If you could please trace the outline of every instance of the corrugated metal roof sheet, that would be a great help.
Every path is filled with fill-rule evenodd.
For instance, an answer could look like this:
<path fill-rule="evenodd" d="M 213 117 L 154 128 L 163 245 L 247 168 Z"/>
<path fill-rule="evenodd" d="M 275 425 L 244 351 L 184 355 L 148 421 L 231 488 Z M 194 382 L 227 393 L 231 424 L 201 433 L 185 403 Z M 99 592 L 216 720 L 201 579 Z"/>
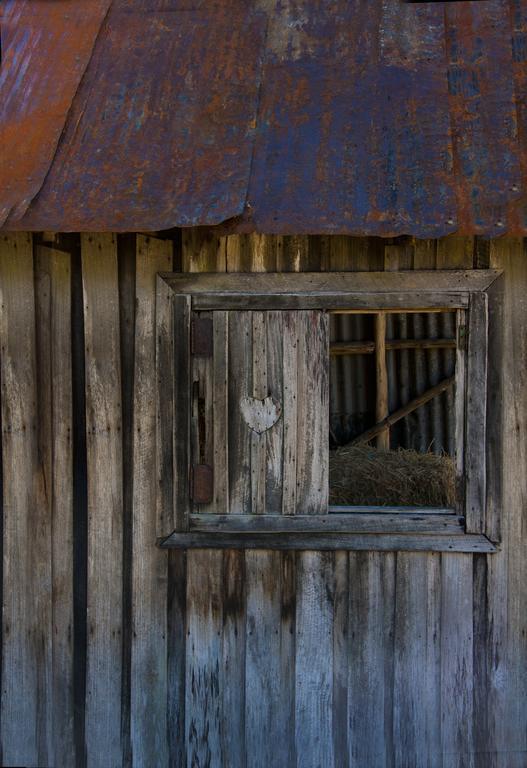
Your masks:
<path fill-rule="evenodd" d="M 527 232 L 527 0 L 491 0 L 451 3 L 407 3 L 397 0 L 74 0 L 4 0 L 1 4 L 2 61 L 0 67 L 0 223 L 11 229 L 84 230 L 159 230 L 175 226 L 212 225 L 234 218 L 238 228 L 268 232 L 442 235 L 454 231 L 491 235 Z"/>

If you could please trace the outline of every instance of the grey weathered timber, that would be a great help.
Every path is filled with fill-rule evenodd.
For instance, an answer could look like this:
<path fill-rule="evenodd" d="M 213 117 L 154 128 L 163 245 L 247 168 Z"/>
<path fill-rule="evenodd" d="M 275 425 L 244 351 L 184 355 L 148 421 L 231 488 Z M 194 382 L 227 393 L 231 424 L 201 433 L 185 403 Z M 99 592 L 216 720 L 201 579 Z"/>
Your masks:
<path fill-rule="evenodd" d="M 486 485 L 486 424 L 487 402 L 487 345 L 488 323 L 488 298 L 486 293 L 471 296 L 468 321 L 467 384 L 465 397 L 466 419 L 465 466 L 465 503 L 467 527 L 467 532 L 483 532 L 485 523 Z"/>
<path fill-rule="evenodd" d="M 49 502 L 46 498 L 45 479 L 38 451 L 37 370 L 35 326 L 35 305 L 32 238 L 29 234 L 2 235 L 0 239 L 0 318 L 3 491 L 3 583 L 2 606 L 1 731 L 2 760 L 4 765 L 47 765 L 53 758 L 52 722 L 54 694 L 52 663 L 52 532 Z"/>
<path fill-rule="evenodd" d="M 440 685 L 441 662 L 440 651 L 440 556 L 424 553 L 401 553 L 397 555 L 396 574 L 394 641 L 393 713 L 394 759 L 395 766 L 423 766 L 434 768 L 442 766 L 441 743 L 441 708 Z"/>
<path fill-rule="evenodd" d="M 282 698 L 281 616 L 281 552 L 253 551 L 245 553 L 247 597 L 245 637 L 245 748 L 250 766 L 261 768 L 286 764 L 288 743 L 291 736 L 283 719 Z"/>
<path fill-rule="evenodd" d="M 82 235 L 86 385 L 86 417 L 88 476 L 88 570 L 86 716 L 86 741 L 89 745 L 88 766 L 112 768 L 121 764 L 120 720 L 122 675 L 122 483 L 121 388 L 119 342 L 119 306 L 116 237 L 109 234 Z"/>
<path fill-rule="evenodd" d="M 221 702 L 225 683 L 222 672 L 222 631 L 223 609 L 222 568 L 222 552 L 195 551 L 187 554 L 187 609 L 186 626 L 187 636 L 186 669 L 185 734 L 188 766 L 222 766 L 222 742 L 221 738 L 222 716 Z"/>
<path fill-rule="evenodd" d="M 477 764 L 477 768 L 483 767 L 486 759 L 491 768 L 521 768 L 527 760 L 527 617 L 527 542 L 525 524 L 525 510 L 527 502 L 527 475 L 523 470 L 527 462 L 527 402 L 525 396 L 527 381 L 526 371 L 527 309 L 526 297 L 527 271 L 525 241 L 520 238 L 506 238 L 491 243 L 491 263 L 504 270 L 503 339 L 500 362 L 502 372 L 501 389 L 503 400 L 502 444 L 503 448 L 502 463 L 489 466 L 489 472 L 501 472 L 502 548 L 495 558 L 487 558 L 487 581 L 485 593 L 487 602 L 486 635 L 478 652 L 483 654 L 486 678 L 475 680 L 478 705 L 485 711 L 487 727 L 483 743 L 484 756 Z"/>
<path fill-rule="evenodd" d="M 473 593 L 467 586 L 471 584 L 473 565 L 471 555 L 457 555 L 443 554 L 441 560 L 441 729 L 443 764 L 449 768 L 469 768 L 475 764 L 472 754 L 474 744 L 473 733 L 474 720 L 472 686 L 474 672 L 473 665 L 474 648 L 473 643 Z"/>
<path fill-rule="evenodd" d="M 339 513 L 324 515 L 296 515 L 292 516 L 278 515 L 235 515 L 201 514 L 191 515 L 189 527 L 190 532 L 231 533 L 285 533 L 322 532 L 335 533 L 341 532 L 364 533 L 423 533 L 465 535 L 464 518 L 448 512 L 444 514 L 422 514 L 402 511 L 394 514 L 370 514 L 366 512 L 353 514 Z"/>
<path fill-rule="evenodd" d="M 347 735 L 350 768 L 382 768 L 393 763 L 393 653 L 393 624 L 396 607 L 395 598 L 395 555 L 387 553 L 355 552 L 349 554 L 349 619 L 349 647 L 346 685 L 349 723 L 349 731 Z"/>
<path fill-rule="evenodd" d="M 198 279 L 190 274 L 168 274 L 164 276 L 176 292 L 192 294 L 196 299 L 196 309 L 213 309 L 232 301 L 232 305 L 224 308 L 249 308 L 240 306 L 237 302 L 249 296 L 254 300 L 253 309 L 266 309 L 268 305 L 261 306 L 260 301 L 268 296 L 283 296 L 286 301 L 288 297 L 321 297 L 324 302 L 337 306 L 348 296 L 387 294 L 402 298 L 405 294 L 410 307 L 427 306 L 427 301 L 423 304 L 416 303 L 417 299 L 430 294 L 433 301 L 432 306 L 442 306 L 438 299 L 443 294 L 449 298 L 444 305 L 462 300 L 453 298 L 457 293 L 461 296 L 467 293 L 485 291 L 499 275 L 499 270 L 451 270 L 441 271 L 364 272 L 298 273 L 271 273 L 251 274 L 241 273 L 221 274 L 201 273 Z M 320 308 L 327 308 L 328 304 L 322 304 Z M 389 302 L 378 309 L 390 306 Z"/>
<path fill-rule="evenodd" d="M 174 320 L 174 295 L 162 278 L 157 277 L 155 305 L 156 319 L 155 330 L 156 350 L 155 363 L 156 385 L 156 480 L 157 484 L 156 503 L 157 535 L 162 535 L 167 526 L 172 527 L 183 524 L 177 515 L 180 505 L 176 504 L 175 447 L 175 375 Z M 179 451 L 185 451 L 186 444 L 183 440 Z M 184 456 L 185 462 L 189 460 L 187 451 Z M 183 401 L 188 403 L 189 392 Z M 188 375 L 184 382 L 188 384 Z"/>
<path fill-rule="evenodd" d="M 297 427 L 296 460 L 296 511 L 301 510 L 306 514 L 315 514 L 328 505 L 329 464 L 328 440 L 329 428 L 329 320 L 327 314 L 316 311 L 301 311 L 296 320 L 298 324 L 298 344 L 296 405 Z"/>
<path fill-rule="evenodd" d="M 503 428 L 505 412 L 505 405 L 503 397 L 504 369 L 502 358 L 506 336 L 509 330 L 504 323 L 504 298 L 505 276 L 501 275 L 488 290 L 488 337 L 487 360 L 487 389 L 486 434 L 493 437 L 486 441 L 486 475 L 485 533 L 492 541 L 500 541 L 502 517 L 501 507 L 503 492 L 503 473 L 499 471 L 503 456 L 504 435 Z"/>
<path fill-rule="evenodd" d="M 333 605 L 334 586 L 333 553 L 311 551 L 299 554 L 297 563 L 296 630 L 295 663 L 295 741 L 297 764 L 306 768 L 333 767 L 335 763 L 333 736 Z"/>
<path fill-rule="evenodd" d="M 166 409 L 167 422 L 160 426 L 158 437 L 162 444 L 173 442 L 174 498 L 173 496 L 174 512 L 177 527 L 184 531 L 188 526 L 188 516 L 192 507 L 190 496 L 191 439 L 192 389 L 190 345 L 190 303 L 187 296 L 175 296 L 173 300 L 173 336 L 171 340 L 172 347 L 167 348 L 166 354 L 174 357 L 167 359 L 174 365 L 167 372 L 168 376 L 173 375 L 174 387 L 169 390 L 169 396 L 173 392 L 173 411 L 168 403 L 162 407 Z M 164 393 L 160 386 L 159 393 L 159 402 L 164 401 Z M 167 463 L 167 471 L 171 470 L 168 454 L 164 459 Z M 160 360 L 160 367 L 164 364 Z M 173 420 L 169 419 L 173 413 Z"/>
<path fill-rule="evenodd" d="M 225 538 L 206 551 L 156 550 L 156 537 L 173 530 L 173 444 L 168 440 L 166 461 L 142 452 L 142 437 L 134 433 L 139 456 L 118 479 L 127 495 L 144 480 L 147 466 L 153 467 L 157 526 L 153 536 L 148 492 L 134 510 L 136 530 L 142 538 L 131 559 L 132 531 L 128 532 L 123 565 L 113 537 L 99 561 L 127 591 L 132 583 L 138 596 L 127 609 L 135 623 L 111 646 L 117 660 L 99 689 L 112 700 L 121 656 L 136 656 L 131 679 L 125 678 L 110 729 L 119 746 L 118 765 L 186 766 L 187 754 L 204 764 L 248 768 L 268 757 L 270 765 L 299 767 L 314 760 L 341 768 L 526 768 L 527 755 L 527 554 L 525 530 L 527 443 L 527 258 L 522 238 L 503 238 L 478 246 L 504 274 L 485 289 L 489 298 L 487 488 L 486 535 L 501 542 L 494 552 L 430 551 L 430 536 L 422 536 L 423 552 L 374 551 L 372 541 L 388 543 L 374 534 L 364 542 L 368 549 L 326 552 L 308 551 L 224 549 Z M 55 236 L 52 250 L 30 249 L 27 236 L 5 235 L 19 249 L 6 257 L 4 235 L 0 237 L 0 347 L 3 468 L 3 585 L 1 715 L 2 764 L 36 766 L 109 765 L 90 724 L 83 740 L 85 648 L 80 640 L 84 615 L 82 567 L 75 575 L 75 643 L 76 757 L 68 751 L 67 656 L 71 637 L 63 632 L 69 610 L 68 486 L 74 481 L 76 505 L 83 506 L 82 418 L 74 408 L 73 423 L 77 453 L 73 478 L 68 451 L 69 334 L 79 334 L 78 316 L 70 329 L 68 266 L 77 259 L 64 252 L 65 237 Z M 188 229 L 184 234 L 183 268 L 219 269 L 230 253 L 230 269 L 309 269 L 425 268 L 465 269 L 477 257 L 473 238 L 449 237 L 438 241 L 386 241 L 356 237 L 219 237 Z M 120 360 L 146 359 L 156 344 L 156 379 L 165 376 L 162 391 L 175 379 L 173 350 L 165 331 L 173 337 L 172 288 L 160 278 L 155 339 L 147 331 L 153 308 L 148 279 L 155 265 L 134 252 L 133 285 L 119 290 L 121 318 L 137 316 L 140 324 L 120 335 Z M 267 385 L 292 399 L 296 386 L 296 327 L 286 336 L 281 310 L 269 311 L 280 318 L 266 325 Z M 214 400 L 216 468 L 223 453 L 221 434 L 228 417 L 226 328 L 229 309 L 215 312 Z M 275 431 L 267 430 L 266 497 L 279 512 L 296 510 L 295 494 L 282 506 L 277 458 L 289 439 L 289 464 L 294 462 L 296 419 L 287 438 Z M 136 721 L 143 706 L 144 728 L 162 711 L 163 721 L 132 754 L 128 747 L 130 684 Z M 91 319 L 90 334 L 106 350 L 114 335 L 107 330 L 111 303 L 103 296 Z M 422 340 L 453 328 L 416 315 L 407 319 L 408 332 L 419 330 Z M 146 387 L 144 399 L 128 411 L 127 433 L 146 423 L 151 394 Z M 111 460 L 90 477 L 90 499 L 95 484 L 118 491 Z M 158 403 L 158 426 L 173 434 L 174 395 Z M 160 670 L 163 641 L 167 651 L 167 699 L 161 701 L 159 680 L 148 676 Z M 430 356 L 418 349 L 406 350 L 422 383 Z M 215 487 L 214 510 L 229 512 L 227 483 Z M 80 512 L 76 516 L 75 553 L 87 545 Z M 424 436 L 437 432 L 436 415 L 424 407 Z M 166 723 L 168 749 L 161 759 L 152 751 Z M 109 601 L 120 610 L 114 591 L 98 590 L 101 613 Z M 77 356 L 72 366 L 77 396 L 85 384 Z M 96 511 L 102 526 L 114 507 L 105 501 Z M 330 515 L 368 515 L 373 511 L 341 508 Z M 377 508 L 375 517 L 399 518 L 400 510 Z M 168 580 L 150 566 L 167 558 Z M 180 236 L 163 234 L 174 248 L 178 266 Z M 166 601 L 167 636 L 161 639 L 162 606 Z M 93 659 L 94 639 L 88 622 L 88 651 Z M 438 510 L 412 510 L 420 517 L 436 516 Z M 281 373 L 287 343 L 288 372 Z M 116 287 L 115 271 L 103 282 Z M 151 631 L 144 622 L 149 614 L 156 625 Z M 447 538 L 471 542 L 470 535 Z M 308 681 L 310 698 L 299 684 Z M 460 516 L 450 511 L 449 526 Z M 204 679 L 212 686 L 191 687 Z"/>
<path fill-rule="evenodd" d="M 252 320 L 250 312 L 236 315 L 228 313 L 228 402 L 227 406 L 228 430 L 228 444 L 226 448 L 228 458 L 229 510 L 230 514 L 240 514 L 252 509 L 251 461 L 251 434 L 244 420 L 239 404 L 241 399 L 251 394 L 249 389 L 252 385 Z"/>
<path fill-rule="evenodd" d="M 162 765 L 168 762 L 168 748 L 166 718 L 167 686 L 167 557 L 151 544 L 156 538 L 157 523 L 156 516 L 156 339 L 155 316 L 156 273 L 172 267 L 172 242 L 138 235 L 136 243 L 135 270 L 135 329 L 133 395 L 134 423 L 133 437 L 132 562 L 131 713 L 131 742 L 134 766 L 148 766 L 155 762 Z"/>
<path fill-rule="evenodd" d="M 213 337 L 213 358 L 212 407 L 213 471 L 214 491 L 213 510 L 229 510 L 229 456 L 228 425 L 229 421 L 228 402 L 229 371 L 228 364 L 228 312 L 215 312 L 214 316 Z"/>
<path fill-rule="evenodd" d="M 52 633 L 49 639 L 52 645 L 52 700 L 50 704 L 52 725 L 50 762 L 73 764 L 75 759 L 74 733 L 73 672 L 74 668 L 73 647 L 73 495 L 72 468 L 72 400 L 71 321 L 71 266 L 69 253 L 41 246 L 36 248 L 35 270 L 36 304 L 38 405 L 39 409 L 39 448 L 44 476 L 48 520 L 51 527 L 52 604 Z"/>
<path fill-rule="evenodd" d="M 177 361 L 175 370 L 182 373 L 175 377 L 176 451 L 175 481 L 179 488 L 176 511 L 188 505 L 188 491 L 183 481 L 191 466 L 206 464 L 213 468 L 214 490 L 212 502 L 193 506 L 201 512 L 219 514 L 251 514 L 294 513 L 297 509 L 316 510 L 327 505 L 328 483 L 328 465 L 327 442 L 329 411 L 328 356 L 328 317 L 324 312 L 299 310 L 292 312 L 212 312 L 214 332 L 214 350 L 212 358 L 192 357 L 190 379 L 185 375 L 187 354 Z M 190 435 L 190 455 L 184 448 L 182 436 L 188 420 L 188 406 L 191 410 Z M 175 306 L 187 300 L 187 295 L 174 294 Z M 177 326 L 174 332 L 176 349 L 186 334 L 178 334 Z M 176 528 L 187 528 L 186 517 L 179 516 Z M 173 391 L 169 386 L 165 397 L 170 399 Z M 163 402 L 163 393 L 159 384 L 159 400 Z"/>
<path fill-rule="evenodd" d="M 223 611 L 221 668 L 223 676 L 222 691 L 222 738 L 223 762 L 234 768 L 245 768 L 245 723 L 246 651 L 246 603 L 247 581 L 245 570 L 245 552 L 236 550 L 227 550 L 223 553 Z"/>
<path fill-rule="evenodd" d="M 177 532 L 158 540 L 160 547 L 177 549 L 224 548 L 314 550 L 336 550 L 340 549 L 382 551 L 439 551 L 462 552 L 496 552 L 496 546 L 486 536 L 479 534 L 432 534 L 410 533 L 391 534 L 377 533 L 253 533 Z"/>

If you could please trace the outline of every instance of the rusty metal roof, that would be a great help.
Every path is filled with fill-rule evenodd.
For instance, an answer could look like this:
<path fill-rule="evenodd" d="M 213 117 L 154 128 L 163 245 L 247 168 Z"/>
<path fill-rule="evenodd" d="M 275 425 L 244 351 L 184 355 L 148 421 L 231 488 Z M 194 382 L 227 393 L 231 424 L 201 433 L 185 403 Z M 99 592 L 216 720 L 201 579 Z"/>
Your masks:
<path fill-rule="evenodd" d="M 35 0 L 0 0 L 2 59 L 0 66 L 0 226 L 10 229 L 82 230 L 159 230 L 179 226 L 212 225 L 232 219 L 237 229 L 275 232 L 437 236 L 456 231 L 489 235 L 527 232 L 527 0 L 409 3 L 398 0 Z"/>

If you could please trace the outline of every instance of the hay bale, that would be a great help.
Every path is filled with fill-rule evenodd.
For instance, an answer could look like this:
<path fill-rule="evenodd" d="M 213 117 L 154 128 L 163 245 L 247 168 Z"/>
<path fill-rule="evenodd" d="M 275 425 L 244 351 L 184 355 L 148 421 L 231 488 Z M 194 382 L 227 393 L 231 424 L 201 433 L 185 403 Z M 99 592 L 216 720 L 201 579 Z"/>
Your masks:
<path fill-rule="evenodd" d="M 456 491 L 455 468 L 453 459 L 446 454 L 420 453 L 410 449 L 380 450 L 363 443 L 349 445 L 330 451 L 329 467 L 330 483 L 330 505 L 412 506 L 451 507 L 455 505 Z"/>

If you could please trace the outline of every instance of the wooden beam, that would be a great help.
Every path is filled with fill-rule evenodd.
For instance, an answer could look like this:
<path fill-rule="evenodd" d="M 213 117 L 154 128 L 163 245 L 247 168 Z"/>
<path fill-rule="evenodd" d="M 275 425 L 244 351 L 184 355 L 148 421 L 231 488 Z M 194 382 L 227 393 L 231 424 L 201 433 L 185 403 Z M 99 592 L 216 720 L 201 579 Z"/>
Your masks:
<path fill-rule="evenodd" d="M 455 375 L 443 380 L 420 395 L 412 400 L 406 405 L 396 411 L 356 438 L 352 443 L 368 442 L 379 435 L 388 426 L 392 426 L 415 410 L 447 389 L 455 382 Z"/>
<path fill-rule="evenodd" d="M 389 414 L 388 405 L 388 378 L 386 358 L 386 315 L 381 312 L 375 315 L 374 320 L 375 363 L 376 369 L 376 407 L 375 412 L 377 423 L 381 424 L 385 421 Z M 387 450 L 390 446 L 390 438 L 389 425 L 387 424 L 377 432 L 377 448 Z"/>
<path fill-rule="evenodd" d="M 205 533 L 309 533 L 424 533 L 464 535 L 464 518 L 450 512 L 439 513 L 435 510 L 429 510 L 430 514 L 422 514 L 418 511 L 403 512 L 399 511 L 384 514 L 359 512 L 355 513 L 337 513 L 326 515 L 238 515 L 200 514 L 192 515 L 190 519 L 190 531 Z"/>
<path fill-rule="evenodd" d="M 435 552 L 433 551 L 488 553 L 496 551 L 496 547 L 485 535 L 441 535 L 413 533 L 409 534 L 305 533 L 211 533 L 199 533 L 195 532 L 183 533 L 175 532 L 168 537 L 157 542 L 162 548 L 183 549 L 251 549 L 274 550 L 321 550 L 410 551 Z"/>
<path fill-rule="evenodd" d="M 456 340 L 452 338 L 442 338 L 440 339 L 410 339 L 386 340 L 385 345 L 387 351 L 411 349 L 456 349 Z M 330 355 L 335 356 L 361 354 L 372 354 L 375 350 L 375 341 L 361 340 L 363 341 L 334 342 L 330 346 Z"/>

